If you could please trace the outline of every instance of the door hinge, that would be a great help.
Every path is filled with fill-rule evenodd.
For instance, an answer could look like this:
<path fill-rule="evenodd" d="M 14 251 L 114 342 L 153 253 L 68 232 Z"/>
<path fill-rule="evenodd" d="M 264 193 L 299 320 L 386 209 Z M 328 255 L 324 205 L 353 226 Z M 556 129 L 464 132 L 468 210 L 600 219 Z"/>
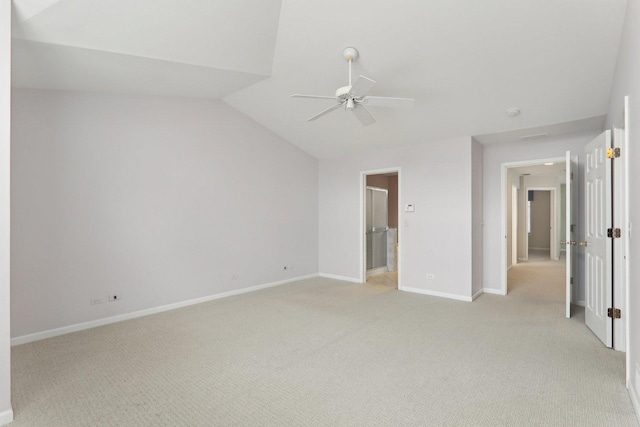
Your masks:
<path fill-rule="evenodd" d="M 614 318 L 619 319 L 621 318 L 621 310 L 616 308 L 608 308 L 607 312 L 607 316 L 610 318 Z"/>
<path fill-rule="evenodd" d="M 573 284 L 574 282 L 574 278 L 572 277 L 570 277 L 570 284 Z"/>
<path fill-rule="evenodd" d="M 574 232 L 575 230 L 576 225 L 575 224 L 571 224 L 570 227 L 570 232 Z"/>
<path fill-rule="evenodd" d="M 608 159 L 619 158 L 621 154 L 620 148 L 608 148 L 607 151 L 607 157 Z"/>
<path fill-rule="evenodd" d="M 610 238 L 620 238 L 621 236 L 621 229 L 619 228 L 608 228 L 607 231 L 607 237 Z"/>

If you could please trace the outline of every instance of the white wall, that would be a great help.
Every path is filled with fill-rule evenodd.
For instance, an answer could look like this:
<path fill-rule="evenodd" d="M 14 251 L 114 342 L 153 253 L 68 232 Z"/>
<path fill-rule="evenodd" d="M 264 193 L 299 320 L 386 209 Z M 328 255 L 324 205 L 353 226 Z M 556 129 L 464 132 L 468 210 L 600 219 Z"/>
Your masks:
<path fill-rule="evenodd" d="M 484 226 L 484 288 L 497 292 L 501 291 L 501 275 L 502 263 L 501 244 L 506 235 L 502 234 L 501 213 L 501 193 L 512 190 L 501 187 L 501 167 L 503 163 L 560 157 L 564 157 L 567 150 L 579 155 L 579 169 L 575 182 L 581 183 L 583 179 L 583 168 L 582 162 L 585 144 L 595 137 L 598 133 L 584 133 L 586 134 L 571 135 L 543 140 L 526 142 L 520 141 L 501 144 L 488 144 L 484 146 L 483 192 Z M 578 271 L 582 274 L 584 263 L 583 254 L 578 253 Z M 583 236 L 581 220 L 577 227 L 577 237 Z M 578 197 L 578 210 L 583 204 L 583 199 Z M 578 280 L 578 287 L 584 286 L 579 275 Z M 584 295 L 583 289 L 579 289 L 579 295 Z M 578 190 L 579 196 L 582 191 Z"/>
<path fill-rule="evenodd" d="M 10 358 L 11 354 L 10 345 L 10 151 L 11 95 L 11 0 L 0 0 L 0 425 L 12 421 L 13 417 L 11 406 Z"/>
<path fill-rule="evenodd" d="M 399 221 L 401 239 L 399 260 L 400 264 L 401 286 L 427 292 L 444 294 L 453 297 L 468 299 L 472 296 L 472 147 L 471 137 L 461 139 L 429 143 L 403 148 L 364 153 L 357 156 L 320 161 L 320 209 L 319 213 L 320 245 L 319 261 L 321 274 L 338 276 L 356 281 L 361 280 L 360 199 L 360 172 L 393 167 L 401 167 L 399 196 L 401 205 L 415 204 L 415 213 L 402 212 Z M 426 280 L 427 273 L 435 274 L 435 280 Z"/>
<path fill-rule="evenodd" d="M 305 275 L 318 272 L 318 161 L 220 101 L 34 90 L 15 90 L 13 99 L 12 206 L 12 337 L 17 337 L 46 330 Z M 111 291 L 122 293 L 122 301 L 90 306 L 91 298 L 106 298 Z M 283 271 L 283 265 L 293 266 L 294 270 Z"/>
<path fill-rule="evenodd" d="M 627 10 L 613 85 L 607 122 L 608 127 L 621 115 L 624 95 L 629 95 L 629 126 L 628 130 L 629 143 L 628 154 L 631 167 L 630 174 L 629 190 L 630 198 L 630 227 L 640 228 L 640 172 L 637 166 L 640 162 L 640 39 L 637 35 L 640 31 L 640 0 L 629 0 Z M 627 354 L 629 361 L 629 380 L 628 384 L 637 415 L 640 419 L 640 264 L 640 236 L 637 229 L 630 238 L 630 246 L 629 297 Z"/>

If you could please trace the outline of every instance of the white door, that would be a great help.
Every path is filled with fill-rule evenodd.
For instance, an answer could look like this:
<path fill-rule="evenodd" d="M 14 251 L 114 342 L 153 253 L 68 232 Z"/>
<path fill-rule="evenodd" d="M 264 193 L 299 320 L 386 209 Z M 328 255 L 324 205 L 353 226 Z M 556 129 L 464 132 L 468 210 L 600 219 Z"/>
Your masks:
<path fill-rule="evenodd" d="M 564 239 L 566 246 L 566 318 L 571 318 L 571 297 L 573 293 L 573 265 L 574 261 L 573 250 L 575 239 L 573 231 L 573 212 L 572 193 L 573 165 L 571 159 L 571 155 L 570 151 L 566 151 L 566 176 L 565 211 L 565 221 L 566 227 Z"/>
<path fill-rule="evenodd" d="M 607 316 L 607 309 L 612 306 L 612 270 L 611 259 L 612 239 L 607 237 L 607 230 L 611 225 L 611 162 L 607 157 L 607 149 L 611 147 L 611 132 L 607 130 L 592 141 L 586 146 L 585 183 L 585 239 L 586 243 L 585 252 L 585 263 L 586 267 L 585 276 L 585 323 L 607 347 L 612 347 L 612 319 Z"/>

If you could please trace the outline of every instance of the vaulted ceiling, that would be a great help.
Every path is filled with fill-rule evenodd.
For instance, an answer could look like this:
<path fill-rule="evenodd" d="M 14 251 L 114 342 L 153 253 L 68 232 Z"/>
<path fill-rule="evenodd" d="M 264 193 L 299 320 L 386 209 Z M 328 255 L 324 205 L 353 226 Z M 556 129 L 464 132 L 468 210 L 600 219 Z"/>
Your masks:
<path fill-rule="evenodd" d="M 506 132 L 550 129 L 555 133 L 601 128 L 608 101 L 627 0 L 493 0 L 484 2 L 464 0 L 404 0 L 393 2 L 377 0 L 135 0 L 14 0 L 13 85 L 25 87 L 219 98 L 297 146 L 319 158 L 335 157 L 363 151 L 473 135 L 485 143 Z M 416 98 L 413 110 L 369 109 L 378 122 L 365 128 L 347 111 L 337 110 L 313 123 L 304 120 L 335 103 L 331 100 L 290 99 L 292 93 L 331 95 L 348 81 L 348 65 L 341 52 L 347 46 L 355 46 L 361 54 L 352 71 L 377 81 L 371 95 Z M 522 113 L 514 118 L 506 117 L 505 110 L 517 106 Z"/>

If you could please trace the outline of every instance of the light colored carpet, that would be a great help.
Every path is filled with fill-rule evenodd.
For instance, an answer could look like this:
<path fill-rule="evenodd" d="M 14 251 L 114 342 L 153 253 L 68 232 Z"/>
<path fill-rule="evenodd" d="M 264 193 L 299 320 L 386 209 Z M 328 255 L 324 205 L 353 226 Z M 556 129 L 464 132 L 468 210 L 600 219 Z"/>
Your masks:
<path fill-rule="evenodd" d="M 397 271 L 393 272 L 388 272 L 377 274 L 367 277 L 366 283 L 373 285 L 381 285 L 397 289 L 398 285 L 398 272 Z"/>
<path fill-rule="evenodd" d="M 355 284 L 317 278 L 23 345 L 12 348 L 15 426 L 483 426 L 512 425 L 636 426 L 636 421 L 624 384 L 624 355 L 604 348 L 584 325 L 582 316 L 564 320 L 562 304 L 518 289 L 508 296 L 482 295 L 474 304 L 402 292 L 382 285 Z"/>

